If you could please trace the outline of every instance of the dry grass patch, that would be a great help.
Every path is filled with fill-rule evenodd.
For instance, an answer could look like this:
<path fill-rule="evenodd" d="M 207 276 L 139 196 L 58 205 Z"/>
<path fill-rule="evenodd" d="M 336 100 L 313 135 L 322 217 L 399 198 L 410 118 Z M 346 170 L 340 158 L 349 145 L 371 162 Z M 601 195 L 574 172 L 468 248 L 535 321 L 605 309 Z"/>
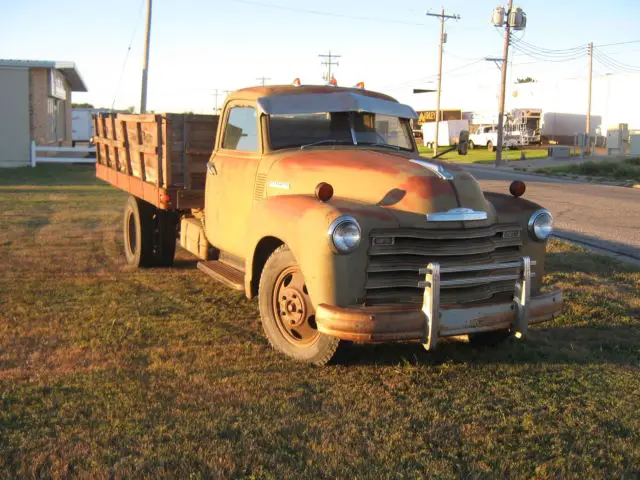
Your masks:
<path fill-rule="evenodd" d="M 640 271 L 558 242 L 551 243 L 547 283 L 566 289 L 566 312 L 554 322 L 533 329 L 525 342 L 510 341 L 500 348 L 476 350 L 466 343 L 446 342 L 430 354 L 415 345 L 350 346 L 336 365 L 320 369 L 293 363 L 270 350 L 261 333 L 256 305 L 197 272 L 193 259 L 181 251 L 175 269 L 131 270 L 122 264 L 118 233 L 124 194 L 93 179 L 90 170 L 39 166 L 35 171 L 8 174 L 0 180 L 0 209 L 11 214 L 0 217 L 0 469 L 5 477 L 160 477 L 308 478 L 337 477 L 400 478 L 436 477 L 635 478 L 640 472 L 638 393 L 640 389 Z"/>

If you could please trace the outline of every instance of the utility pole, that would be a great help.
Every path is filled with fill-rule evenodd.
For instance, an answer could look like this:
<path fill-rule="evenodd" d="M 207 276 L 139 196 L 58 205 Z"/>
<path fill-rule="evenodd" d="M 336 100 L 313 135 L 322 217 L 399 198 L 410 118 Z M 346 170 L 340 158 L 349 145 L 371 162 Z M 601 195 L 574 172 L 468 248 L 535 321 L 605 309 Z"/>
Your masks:
<path fill-rule="evenodd" d="M 442 65 L 443 45 L 446 41 L 445 37 L 444 26 L 445 19 L 460 19 L 460 15 L 446 15 L 443 7 L 440 14 L 431 13 L 427 12 L 426 16 L 440 17 L 440 23 L 439 51 L 438 62 L 438 77 L 436 113 L 436 117 L 434 149 L 433 155 L 437 157 L 438 151 L 438 140 L 439 134 L 440 112 L 441 87 L 442 79 Z"/>
<path fill-rule="evenodd" d="M 331 67 L 334 65 L 338 66 L 340 62 L 332 62 L 332 59 L 340 58 L 341 55 L 332 54 L 330 50 L 328 54 L 322 54 L 317 55 L 324 60 L 320 63 L 327 66 L 327 72 L 324 78 L 327 83 L 332 80 Z"/>
<path fill-rule="evenodd" d="M 147 11 L 146 26 L 144 50 L 142 80 L 141 92 L 140 113 L 146 113 L 147 99 L 147 91 L 148 71 L 149 55 L 152 9 L 152 0 L 147 0 Z"/>
<path fill-rule="evenodd" d="M 231 91 L 227 90 L 224 90 L 216 88 L 214 91 L 213 95 L 215 99 L 214 101 L 215 101 L 214 113 L 218 113 L 218 97 L 221 96 L 225 96 Z"/>
<path fill-rule="evenodd" d="M 591 154 L 591 140 L 590 136 L 591 126 L 591 112 L 592 90 L 592 78 L 593 56 L 593 41 L 588 44 L 589 65 L 588 68 L 588 103 L 586 121 L 586 135 L 585 139 L 587 143 L 587 154 Z"/>
<path fill-rule="evenodd" d="M 507 79 L 508 55 L 510 39 L 511 27 L 509 19 L 513 4 L 513 0 L 509 0 L 507 11 L 507 19 L 505 27 L 505 37 L 503 49 L 503 55 L 501 67 L 501 85 L 499 103 L 498 128 L 497 136 L 496 157 L 496 166 L 502 165 L 502 149 L 504 138 L 504 119 L 505 101 L 506 79 Z"/>
<path fill-rule="evenodd" d="M 270 77 L 265 77 L 264 76 L 256 78 L 256 80 L 260 81 L 262 86 L 265 86 L 265 82 L 268 80 L 272 80 L 271 79 Z"/>
<path fill-rule="evenodd" d="M 495 8 L 492 17 L 492 24 L 497 27 L 505 26 L 505 35 L 501 68 L 501 84 L 499 102 L 498 127 L 496 151 L 496 160 L 495 165 L 498 166 L 502 164 L 502 148 L 504 140 L 504 125 L 505 95 L 507 74 L 508 62 L 508 56 L 511 32 L 512 28 L 517 31 L 525 29 L 526 25 L 526 15 L 520 7 L 513 8 L 513 0 L 509 0 L 506 12 L 502 6 Z M 486 59 L 490 61 L 495 59 Z"/>

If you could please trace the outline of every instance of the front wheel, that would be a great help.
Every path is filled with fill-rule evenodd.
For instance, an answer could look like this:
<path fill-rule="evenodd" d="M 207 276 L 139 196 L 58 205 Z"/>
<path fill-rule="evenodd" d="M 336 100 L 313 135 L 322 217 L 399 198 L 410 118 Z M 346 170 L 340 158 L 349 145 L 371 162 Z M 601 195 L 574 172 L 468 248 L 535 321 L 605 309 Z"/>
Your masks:
<path fill-rule="evenodd" d="M 475 145 L 473 141 L 471 140 L 468 142 L 468 146 L 470 150 L 473 150 L 475 147 Z"/>
<path fill-rule="evenodd" d="M 302 272 L 290 250 L 284 245 L 274 251 L 265 264 L 260 280 L 258 297 L 262 326 L 268 340 L 273 348 L 295 360 L 322 366 L 332 359 L 340 343 L 339 339 L 325 335 L 317 331 L 315 320 L 315 311 L 308 292 Z"/>

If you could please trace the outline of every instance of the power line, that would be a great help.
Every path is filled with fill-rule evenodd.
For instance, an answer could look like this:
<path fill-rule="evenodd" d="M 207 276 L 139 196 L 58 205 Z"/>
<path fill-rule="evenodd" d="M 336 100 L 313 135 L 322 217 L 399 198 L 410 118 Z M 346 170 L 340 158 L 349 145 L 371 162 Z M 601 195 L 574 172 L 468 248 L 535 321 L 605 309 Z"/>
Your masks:
<path fill-rule="evenodd" d="M 138 15 L 136 21 L 134 25 L 134 29 L 128 46 L 123 63 L 118 81 L 116 86 L 116 90 L 112 101 L 111 108 L 113 111 L 117 95 L 118 95 L 121 83 L 132 46 L 133 41 L 137 32 L 138 26 L 139 26 L 145 0 L 141 0 Z"/>
<path fill-rule="evenodd" d="M 600 63 L 604 62 L 616 67 L 621 70 L 636 71 L 640 71 L 640 66 L 630 65 L 616 60 L 611 57 L 603 52 L 597 51 L 596 53 L 599 58 Z"/>
<path fill-rule="evenodd" d="M 594 47 L 605 47 L 612 46 L 629 44 L 636 43 L 640 43 L 640 40 L 632 40 L 628 41 L 625 41 L 613 43 L 597 45 L 594 45 Z"/>
<path fill-rule="evenodd" d="M 586 49 L 586 45 L 582 45 L 565 49 L 549 49 L 531 44 L 521 39 L 509 42 L 510 44 L 515 50 L 532 58 L 544 61 L 561 62 L 572 60 L 582 57 L 587 53 Z"/>
<path fill-rule="evenodd" d="M 428 76 L 416 78 L 402 83 L 396 84 L 388 84 L 380 88 L 382 89 L 395 89 L 400 87 L 407 86 L 414 84 L 417 82 L 426 81 L 437 78 L 438 74 L 437 73 Z M 483 57 L 474 61 L 464 65 L 448 70 L 444 71 L 443 74 L 449 74 L 457 71 L 462 70 L 486 60 Z M 468 72 L 465 72 L 464 75 L 468 75 Z M 459 75 L 452 75 L 457 77 Z"/>
<path fill-rule="evenodd" d="M 272 4 L 268 4 L 256 1 L 246 0 L 230 0 L 235 3 L 240 3 L 258 6 L 268 8 L 309 14 L 327 16 L 336 18 L 340 18 L 363 21 L 368 21 L 389 24 L 389 23 L 416 26 L 425 26 L 425 24 L 420 23 L 389 19 L 361 16 L 355 16 L 322 11 L 299 8 Z"/>

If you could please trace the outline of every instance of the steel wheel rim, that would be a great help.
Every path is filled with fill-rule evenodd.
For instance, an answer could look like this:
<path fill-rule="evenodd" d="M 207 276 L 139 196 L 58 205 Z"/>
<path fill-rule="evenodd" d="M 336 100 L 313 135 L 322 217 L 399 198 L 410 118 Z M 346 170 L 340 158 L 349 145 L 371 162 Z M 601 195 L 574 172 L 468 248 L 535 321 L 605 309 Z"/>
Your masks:
<path fill-rule="evenodd" d="M 319 336 L 315 323 L 315 312 L 306 288 L 301 270 L 298 266 L 290 266 L 283 270 L 279 275 L 276 281 L 272 297 L 272 307 L 277 326 L 287 341 L 297 346 L 306 346 L 315 342 Z"/>
<path fill-rule="evenodd" d="M 127 228 L 128 250 L 134 255 L 136 254 L 137 236 L 135 221 L 135 217 L 133 212 L 129 212 L 127 223 L 128 227 Z"/>

